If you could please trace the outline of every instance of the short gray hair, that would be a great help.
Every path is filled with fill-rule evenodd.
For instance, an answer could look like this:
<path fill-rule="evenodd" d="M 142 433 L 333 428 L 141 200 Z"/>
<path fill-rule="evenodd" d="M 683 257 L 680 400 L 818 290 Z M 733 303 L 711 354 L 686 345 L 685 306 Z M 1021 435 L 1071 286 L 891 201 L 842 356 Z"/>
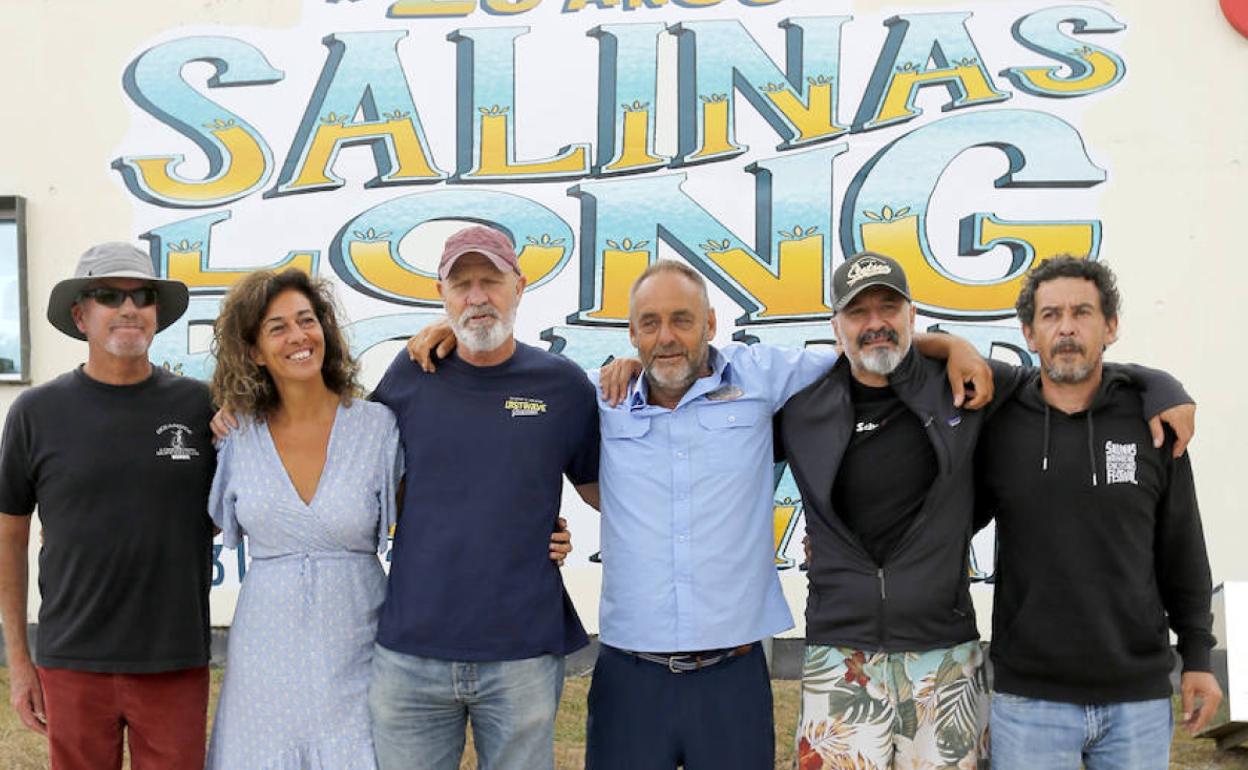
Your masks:
<path fill-rule="evenodd" d="M 675 273 L 683 276 L 695 284 L 699 290 L 706 308 L 710 307 L 709 296 L 706 281 L 701 273 L 683 261 L 667 259 L 660 259 L 649 265 L 638 277 L 631 286 L 629 297 L 630 318 L 634 304 L 635 296 L 641 284 L 654 275 L 662 273 Z"/>

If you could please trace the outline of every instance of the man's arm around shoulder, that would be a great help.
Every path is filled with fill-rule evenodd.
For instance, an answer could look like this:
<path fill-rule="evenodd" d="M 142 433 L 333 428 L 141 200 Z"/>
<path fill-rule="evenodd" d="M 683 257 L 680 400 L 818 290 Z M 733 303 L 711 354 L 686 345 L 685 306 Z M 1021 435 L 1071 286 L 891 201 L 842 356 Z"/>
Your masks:
<path fill-rule="evenodd" d="M 1143 401 L 1144 416 L 1148 422 L 1155 449 L 1163 445 L 1165 437 L 1163 423 L 1170 426 L 1176 436 L 1171 457 L 1180 458 L 1194 434 L 1196 406 L 1194 400 L 1175 377 L 1164 371 L 1136 364 L 1120 364 L 1107 362 L 1105 366 L 1110 370 L 1117 369 L 1124 373 L 1139 390 Z"/>
<path fill-rule="evenodd" d="M 722 348 L 721 353 L 730 357 L 738 366 L 747 365 L 755 368 L 764 378 L 772 403 L 772 412 L 778 411 L 789 398 L 825 375 L 836 362 L 838 355 L 833 346 L 820 344 L 791 348 L 780 347 L 764 343 L 745 345 L 731 343 Z"/>
<path fill-rule="evenodd" d="M 993 398 L 995 384 L 992 371 L 970 342 L 954 335 L 939 333 L 922 333 L 915 335 L 913 343 L 918 353 L 929 358 L 934 358 L 946 361 L 946 373 L 952 392 L 954 406 L 975 410 L 987 405 Z"/>

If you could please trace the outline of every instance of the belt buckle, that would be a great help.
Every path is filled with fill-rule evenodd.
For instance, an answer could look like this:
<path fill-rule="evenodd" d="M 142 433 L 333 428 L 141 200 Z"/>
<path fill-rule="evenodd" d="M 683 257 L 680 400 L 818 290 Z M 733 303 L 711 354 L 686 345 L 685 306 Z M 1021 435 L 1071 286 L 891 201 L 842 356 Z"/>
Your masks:
<path fill-rule="evenodd" d="M 670 673 L 677 674 L 682 674 L 686 672 L 676 667 L 676 661 L 678 656 L 673 655 L 668 657 L 668 668 Z"/>

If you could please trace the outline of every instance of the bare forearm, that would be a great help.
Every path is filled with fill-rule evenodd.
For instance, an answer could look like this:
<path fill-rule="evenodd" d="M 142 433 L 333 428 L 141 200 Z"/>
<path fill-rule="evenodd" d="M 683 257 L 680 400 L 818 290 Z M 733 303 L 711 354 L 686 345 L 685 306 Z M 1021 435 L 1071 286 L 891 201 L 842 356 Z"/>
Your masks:
<path fill-rule="evenodd" d="M 959 344 L 974 349 L 966 340 L 947 333 L 915 333 L 913 340 L 915 348 L 918 352 L 926 357 L 947 360 Z"/>
<path fill-rule="evenodd" d="M 915 334 L 914 344 L 917 351 L 923 356 L 946 361 L 946 372 L 950 383 L 954 406 L 979 409 L 990 404 L 994 393 L 993 370 L 969 341 L 953 335 L 940 333 Z"/>
<path fill-rule="evenodd" d="M 577 485 L 576 490 L 584 502 L 585 502 L 596 510 L 601 510 L 600 501 L 600 492 L 598 482 L 593 482 L 587 484 Z"/>
<path fill-rule="evenodd" d="M 949 355 L 951 339 L 949 335 L 938 333 L 916 333 L 914 337 L 914 344 L 919 353 L 930 358 L 947 359 Z"/>
<path fill-rule="evenodd" d="M 0 621 L 3 625 L 5 649 L 9 665 L 29 662 L 30 656 L 26 635 L 28 576 L 27 544 L 29 520 L 25 519 L 25 527 L 21 526 L 20 521 L 6 521 L 20 518 L 0 514 Z"/>

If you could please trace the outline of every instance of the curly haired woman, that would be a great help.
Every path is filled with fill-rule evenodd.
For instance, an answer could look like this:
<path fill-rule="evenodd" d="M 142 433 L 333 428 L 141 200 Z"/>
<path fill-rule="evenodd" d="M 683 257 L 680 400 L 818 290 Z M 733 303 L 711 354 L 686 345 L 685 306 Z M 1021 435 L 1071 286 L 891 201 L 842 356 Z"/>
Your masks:
<path fill-rule="evenodd" d="M 229 290 L 215 325 L 213 392 L 215 402 L 238 417 L 239 426 L 222 444 L 209 507 L 228 547 L 237 547 L 246 534 L 252 560 L 240 592 L 229 641 L 228 664 L 209 749 L 208 768 L 218 770 L 372 770 L 376 768 L 366 698 L 377 613 L 384 596 L 385 576 L 378 557 L 396 517 L 396 489 L 401 471 L 396 422 L 385 406 L 358 399 L 357 365 L 349 353 L 328 284 L 296 270 L 253 272 Z"/>

